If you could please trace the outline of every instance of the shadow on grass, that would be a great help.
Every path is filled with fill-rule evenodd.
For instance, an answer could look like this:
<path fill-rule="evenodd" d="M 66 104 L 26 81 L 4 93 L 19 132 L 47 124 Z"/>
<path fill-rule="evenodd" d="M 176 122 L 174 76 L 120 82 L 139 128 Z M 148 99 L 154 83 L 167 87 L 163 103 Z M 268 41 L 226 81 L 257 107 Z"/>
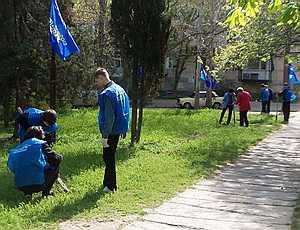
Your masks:
<path fill-rule="evenodd" d="M 51 210 L 48 214 L 47 216 L 40 216 L 38 219 L 42 222 L 53 222 L 65 220 L 70 219 L 74 216 L 81 213 L 85 210 L 89 210 L 95 207 L 96 202 L 100 199 L 106 195 L 106 194 L 101 191 L 97 191 L 93 190 L 88 192 L 82 197 L 75 200 L 70 203 L 64 204 L 66 203 L 56 203 L 56 204 Z"/>
<path fill-rule="evenodd" d="M 61 174 L 65 177 L 67 177 L 80 174 L 82 171 L 93 168 L 104 167 L 104 163 L 102 157 L 102 148 L 99 148 L 99 152 L 82 153 L 75 155 L 69 154 L 64 156 L 64 158 L 61 167 Z M 117 149 L 116 157 L 116 161 L 121 162 L 128 160 L 131 157 L 135 156 L 136 149 L 130 147 L 123 144 L 124 145 L 120 145 Z"/>

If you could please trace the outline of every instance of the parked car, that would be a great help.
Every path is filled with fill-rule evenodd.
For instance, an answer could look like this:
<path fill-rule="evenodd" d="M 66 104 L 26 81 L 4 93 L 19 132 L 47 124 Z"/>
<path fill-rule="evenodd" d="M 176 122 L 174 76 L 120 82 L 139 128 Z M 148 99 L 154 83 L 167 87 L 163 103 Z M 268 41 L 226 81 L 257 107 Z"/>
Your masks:
<path fill-rule="evenodd" d="M 194 107 L 194 101 L 195 93 L 194 93 L 189 97 L 177 98 L 177 104 L 180 108 L 193 109 Z M 222 109 L 223 97 L 219 97 L 215 91 L 212 91 L 212 108 L 217 109 Z M 206 91 L 199 91 L 200 97 L 199 101 L 200 107 L 204 107 L 206 103 Z"/>

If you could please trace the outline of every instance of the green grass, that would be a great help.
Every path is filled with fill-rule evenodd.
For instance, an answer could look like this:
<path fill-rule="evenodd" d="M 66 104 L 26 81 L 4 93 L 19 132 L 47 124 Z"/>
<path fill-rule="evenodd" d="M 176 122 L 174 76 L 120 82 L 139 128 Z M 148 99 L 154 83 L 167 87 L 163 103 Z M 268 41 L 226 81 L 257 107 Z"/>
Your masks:
<path fill-rule="evenodd" d="M 294 215 L 292 225 L 291 230 L 299 230 L 300 228 L 300 197 L 298 197 L 298 199 L 296 207 L 294 211 Z"/>
<path fill-rule="evenodd" d="M 217 125 L 217 120 L 221 111 L 208 110 L 192 111 L 169 109 L 146 109 L 141 143 L 129 149 L 129 138 L 120 141 L 118 149 L 117 173 L 119 189 L 117 193 L 104 195 L 101 191 L 101 187 L 104 168 L 97 122 L 97 110 L 79 110 L 61 114 L 59 121 L 60 129 L 58 142 L 55 146 L 56 151 L 64 155 L 64 159 L 61 168 L 61 174 L 71 189 L 72 193 L 66 194 L 60 193 L 55 186 L 56 196 L 48 199 L 42 199 L 40 194 L 35 195 L 33 201 L 25 201 L 23 194 L 14 189 L 12 176 L 6 168 L 7 150 L 14 143 L 9 143 L 0 147 L 1 160 L 0 165 L 0 229 L 34 229 L 55 228 L 59 222 L 72 218 L 91 218 L 97 215 L 104 217 L 115 217 L 130 214 L 143 214 L 143 208 L 152 207 L 169 198 L 177 192 L 183 190 L 198 179 L 209 175 L 215 170 L 216 166 L 235 159 L 248 148 L 253 145 L 279 126 L 279 122 L 275 123 L 274 118 L 265 116 L 250 116 L 250 128 L 239 127 L 238 125 L 222 126 Z"/>

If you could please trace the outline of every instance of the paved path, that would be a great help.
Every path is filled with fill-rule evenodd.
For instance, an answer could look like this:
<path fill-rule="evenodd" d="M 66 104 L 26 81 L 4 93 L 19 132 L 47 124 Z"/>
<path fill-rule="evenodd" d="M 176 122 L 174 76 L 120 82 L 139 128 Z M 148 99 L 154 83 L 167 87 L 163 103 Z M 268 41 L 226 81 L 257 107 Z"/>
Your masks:
<path fill-rule="evenodd" d="M 297 198 L 300 191 L 300 114 L 296 113 L 290 124 L 274 134 L 270 136 L 250 150 L 235 163 L 227 166 L 220 170 L 214 178 L 200 182 L 158 207 L 150 211 L 140 220 L 138 220 L 120 229 L 125 230 L 187 230 L 192 229 L 215 230 L 285 230 L 290 229 L 293 213 Z"/>

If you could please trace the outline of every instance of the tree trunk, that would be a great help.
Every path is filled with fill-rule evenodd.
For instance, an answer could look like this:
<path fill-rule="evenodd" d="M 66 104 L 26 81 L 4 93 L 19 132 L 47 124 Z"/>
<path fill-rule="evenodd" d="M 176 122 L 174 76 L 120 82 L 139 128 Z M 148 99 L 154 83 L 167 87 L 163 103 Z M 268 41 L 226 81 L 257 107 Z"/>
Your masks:
<path fill-rule="evenodd" d="M 131 133 L 131 146 L 135 146 L 134 145 L 136 142 L 137 124 L 137 119 L 138 105 L 138 101 L 137 94 L 138 96 L 137 90 L 138 90 L 137 71 L 137 65 L 135 60 L 133 66 L 132 86 L 132 114 Z"/>
<path fill-rule="evenodd" d="M 96 62 L 98 66 L 104 66 L 107 64 L 106 61 L 107 59 L 105 50 L 106 48 L 105 33 L 106 15 L 106 0 L 99 0 L 100 12 L 99 11 L 98 24 L 98 35 L 97 44 L 98 54 L 96 58 Z"/>
<path fill-rule="evenodd" d="M 139 110 L 138 123 L 137 127 L 138 127 L 137 131 L 136 140 L 137 144 L 140 140 L 142 127 L 143 115 L 143 111 L 145 99 L 145 80 L 144 82 L 145 76 L 142 76 L 140 87 L 140 93 Z"/>
<path fill-rule="evenodd" d="M 50 108 L 55 109 L 56 109 L 56 76 L 56 67 L 55 54 L 53 50 L 52 50 L 51 54 L 50 71 Z"/>
<path fill-rule="evenodd" d="M 212 89 L 207 89 L 206 96 L 206 107 L 211 108 L 212 104 Z"/>

